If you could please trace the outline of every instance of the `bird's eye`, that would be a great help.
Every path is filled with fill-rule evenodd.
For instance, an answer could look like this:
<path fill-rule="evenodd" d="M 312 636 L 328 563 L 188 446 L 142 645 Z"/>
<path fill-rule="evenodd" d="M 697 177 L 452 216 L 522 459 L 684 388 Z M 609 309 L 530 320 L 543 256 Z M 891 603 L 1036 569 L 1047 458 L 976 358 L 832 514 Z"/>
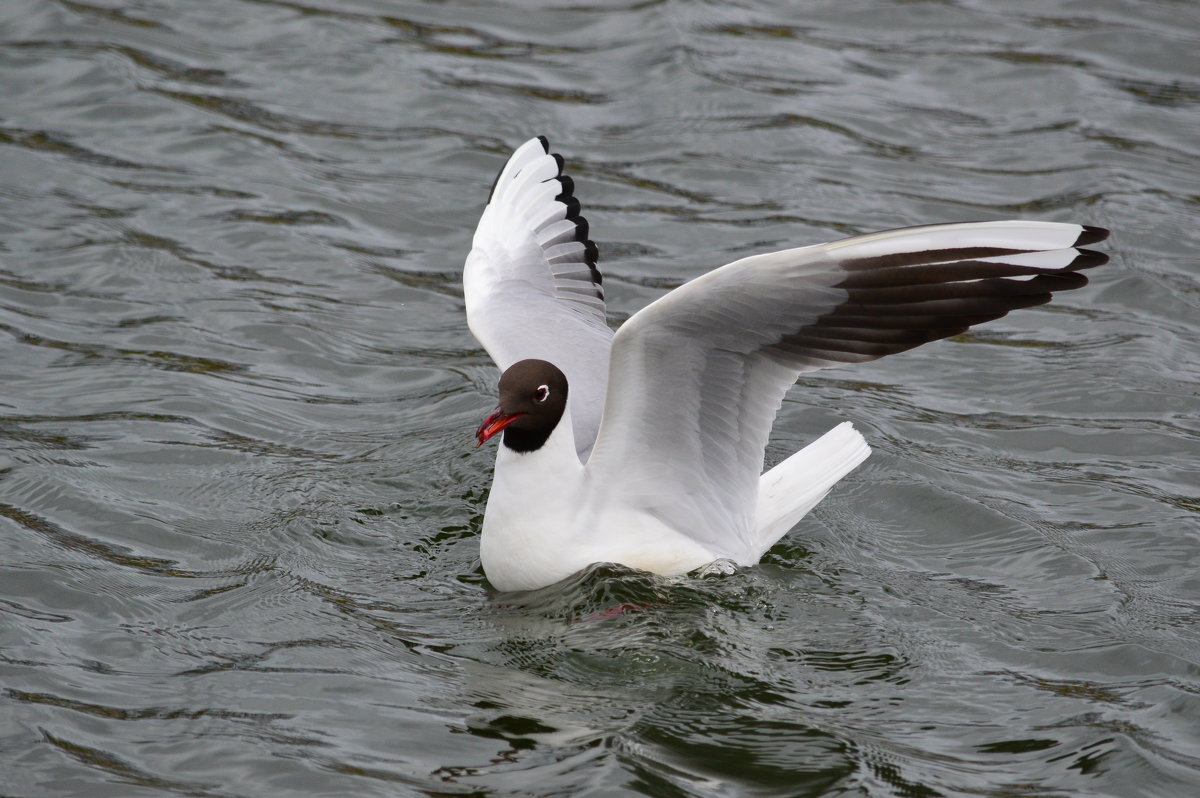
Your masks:
<path fill-rule="evenodd" d="M 535 393 L 535 400 L 539 403 L 546 401 L 550 394 L 550 390 L 548 386 L 543 384 L 538 387 Z"/>

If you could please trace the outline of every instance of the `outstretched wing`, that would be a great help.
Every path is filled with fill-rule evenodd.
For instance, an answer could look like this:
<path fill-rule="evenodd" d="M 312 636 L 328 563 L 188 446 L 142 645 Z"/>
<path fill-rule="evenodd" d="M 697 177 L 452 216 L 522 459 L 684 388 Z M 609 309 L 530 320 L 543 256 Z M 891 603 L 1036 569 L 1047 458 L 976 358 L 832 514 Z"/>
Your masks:
<path fill-rule="evenodd" d="M 610 380 L 601 428 L 587 468 L 593 479 L 676 528 L 688 532 L 719 555 L 735 558 L 754 547 L 755 502 L 769 430 L 788 387 L 804 371 L 871 360 L 962 332 L 976 324 L 1001 317 L 1013 309 L 1046 303 L 1054 291 L 1082 287 L 1088 280 L 1077 271 L 1106 263 L 1106 255 L 1077 248 L 1106 238 L 1107 230 L 1072 224 L 1010 221 L 937 225 L 895 230 L 742 259 L 685 284 L 634 315 L 618 332 L 613 344 Z"/>
<path fill-rule="evenodd" d="M 576 445 L 583 459 L 592 448 L 603 406 L 612 333 L 605 320 L 605 306 L 595 244 L 588 238 L 589 227 L 573 194 L 573 180 L 562 173 L 562 157 L 550 153 L 546 138 L 538 136 L 519 147 L 500 172 L 478 226 L 464 269 L 466 309 L 470 329 L 502 371 L 521 359 L 538 358 L 554 363 L 567 375 Z"/>

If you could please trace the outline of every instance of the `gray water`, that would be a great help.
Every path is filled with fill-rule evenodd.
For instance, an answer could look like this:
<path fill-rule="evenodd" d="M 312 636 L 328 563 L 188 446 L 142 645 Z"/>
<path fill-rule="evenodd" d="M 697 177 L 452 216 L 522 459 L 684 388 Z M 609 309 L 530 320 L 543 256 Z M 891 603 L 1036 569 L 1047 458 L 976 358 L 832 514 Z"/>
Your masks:
<path fill-rule="evenodd" d="M 0 7 L 0 677 L 0 796 L 800 795 L 1187 796 L 1200 785 L 1200 258 L 1200 7 L 1192 0 L 523 3 L 354 0 L 6 0 Z M 1013 217 L 1093 223 L 1115 230 L 1091 285 L 962 336 L 864 366 L 805 376 L 784 405 L 768 455 L 773 463 L 843 419 L 855 422 L 875 452 L 757 566 L 720 579 L 670 581 L 602 567 L 528 596 L 491 594 L 478 564 L 478 534 L 495 450 L 473 448 L 472 431 L 492 405 L 496 370 L 465 328 L 459 271 L 491 180 L 512 147 L 541 132 L 565 155 L 600 249 L 614 325 L 678 283 L 744 255 L 908 224 Z"/>

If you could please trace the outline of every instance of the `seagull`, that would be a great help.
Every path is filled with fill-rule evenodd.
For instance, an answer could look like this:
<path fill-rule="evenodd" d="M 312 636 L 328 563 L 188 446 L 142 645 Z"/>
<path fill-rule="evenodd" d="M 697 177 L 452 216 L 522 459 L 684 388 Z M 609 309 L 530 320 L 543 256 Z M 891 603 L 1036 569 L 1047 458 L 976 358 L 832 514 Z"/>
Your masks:
<path fill-rule="evenodd" d="M 477 429 L 478 445 L 501 435 L 479 546 L 486 578 L 500 592 L 547 587 L 595 563 L 612 563 L 672 577 L 708 566 L 751 566 L 871 452 L 864 438 L 846 421 L 763 474 L 767 438 L 786 392 L 803 372 L 872 360 L 957 334 L 1015 309 L 1047 303 L 1053 292 L 1081 288 L 1088 280 L 1080 271 L 1108 262 L 1106 254 L 1080 248 L 1107 238 L 1108 230 L 1087 225 L 1031 221 L 968 222 L 908 227 L 747 257 L 713 270 L 671 291 L 634 314 L 614 332 L 608 324 L 597 251 L 561 158 L 540 135 L 517 148 L 497 176 L 463 269 L 468 327 L 500 369 L 498 406 Z"/>

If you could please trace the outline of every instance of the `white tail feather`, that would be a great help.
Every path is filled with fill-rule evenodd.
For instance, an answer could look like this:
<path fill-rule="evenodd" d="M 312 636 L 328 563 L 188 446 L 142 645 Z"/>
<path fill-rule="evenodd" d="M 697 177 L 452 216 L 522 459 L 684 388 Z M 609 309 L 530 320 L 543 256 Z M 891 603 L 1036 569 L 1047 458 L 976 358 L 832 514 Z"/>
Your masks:
<path fill-rule="evenodd" d="M 871 450 L 863 437 L 850 422 L 843 422 L 815 441 L 777 465 L 760 477 L 756 512 L 757 550 L 753 552 L 751 562 L 755 562 L 821 500 L 837 482 L 866 459 Z"/>

